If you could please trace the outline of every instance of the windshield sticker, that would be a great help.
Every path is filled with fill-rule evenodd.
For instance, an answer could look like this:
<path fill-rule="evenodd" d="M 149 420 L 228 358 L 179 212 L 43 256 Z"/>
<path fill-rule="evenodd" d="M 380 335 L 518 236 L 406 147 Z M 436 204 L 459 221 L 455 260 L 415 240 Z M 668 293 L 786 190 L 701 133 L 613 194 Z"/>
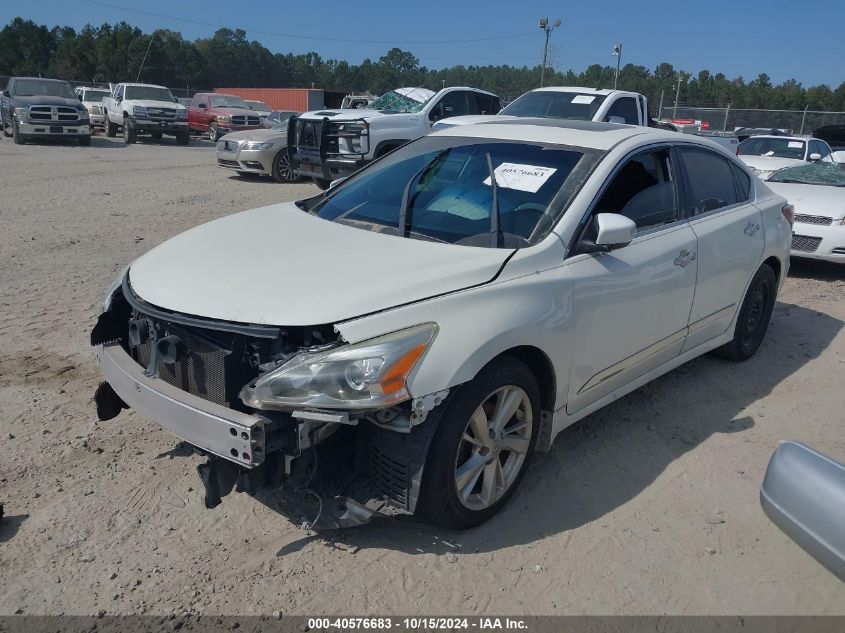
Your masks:
<path fill-rule="evenodd" d="M 591 104 L 595 100 L 595 96 L 585 95 L 576 95 L 571 101 L 571 103 L 576 104 Z"/>
<path fill-rule="evenodd" d="M 504 162 L 494 170 L 497 186 L 532 193 L 536 193 L 557 170 L 556 168 L 510 163 Z M 489 176 L 482 182 L 486 185 L 491 186 L 491 180 Z"/>
<path fill-rule="evenodd" d="M 795 148 L 799 149 L 803 147 L 803 142 L 799 141 L 789 141 L 788 144 L 788 148 Z"/>

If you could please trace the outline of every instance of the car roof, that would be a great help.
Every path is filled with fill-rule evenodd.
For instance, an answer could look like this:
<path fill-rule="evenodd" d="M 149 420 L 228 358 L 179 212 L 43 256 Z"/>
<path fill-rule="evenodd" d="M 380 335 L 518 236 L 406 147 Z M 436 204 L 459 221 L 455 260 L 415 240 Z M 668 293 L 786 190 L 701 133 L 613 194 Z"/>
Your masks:
<path fill-rule="evenodd" d="M 809 137 L 796 136 L 778 135 L 753 135 L 744 140 L 759 139 L 775 139 L 791 141 L 806 141 L 812 139 Z M 815 140 L 821 140 L 820 138 Z"/>
<path fill-rule="evenodd" d="M 685 135 L 653 128 L 597 122 L 539 118 L 523 118 L 518 120 L 510 119 L 506 122 L 491 121 L 461 126 L 455 126 L 432 133 L 439 136 L 471 137 L 559 144 L 590 148 L 607 151 L 619 143 L 635 137 L 646 137 L 653 142 L 670 141 L 675 142 L 685 140 Z"/>
<path fill-rule="evenodd" d="M 122 85 L 129 87 L 139 87 L 139 86 L 169 89 L 165 86 L 153 84 L 139 83 L 131 83 L 123 82 Z"/>
<path fill-rule="evenodd" d="M 10 77 L 10 80 L 14 79 L 17 80 L 34 80 L 47 82 L 60 83 L 69 83 L 65 80 L 58 79 L 37 77 L 21 76 L 16 77 Z"/>

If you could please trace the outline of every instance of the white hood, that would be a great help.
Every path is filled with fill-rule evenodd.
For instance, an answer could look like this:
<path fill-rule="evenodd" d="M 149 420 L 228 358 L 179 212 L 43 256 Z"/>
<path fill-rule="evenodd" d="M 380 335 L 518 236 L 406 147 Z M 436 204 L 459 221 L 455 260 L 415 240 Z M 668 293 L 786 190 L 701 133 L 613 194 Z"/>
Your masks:
<path fill-rule="evenodd" d="M 759 173 L 764 177 L 780 169 L 804 164 L 806 161 L 798 159 L 793 159 L 765 156 L 743 155 L 737 156 L 747 165 Z"/>
<path fill-rule="evenodd" d="M 181 313 L 235 322 L 289 326 L 330 324 L 434 296 L 489 282 L 496 276 L 512 250 L 449 245 L 387 235 L 327 221 L 302 211 L 292 203 L 284 203 L 228 216 L 194 228 L 163 243 L 133 262 L 129 272 L 130 285 L 140 298 L 156 306 Z"/>
<path fill-rule="evenodd" d="M 845 188 L 832 186 L 774 182 L 767 181 L 766 185 L 777 194 L 785 198 L 789 203 L 794 205 L 796 214 L 801 214 L 831 217 L 837 220 L 845 218 Z"/>
<path fill-rule="evenodd" d="M 151 108 L 162 108 L 179 110 L 183 110 L 187 109 L 183 105 L 169 101 L 142 99 L 127 99 L 122 103 L 130 103 L 144 107 Z"/>
<path fill-rule="evenodd" d="M 321 121 L 326 118 L 333 121 L 345 121 L 361 119 L 371 119 L 390 115 L 377 110 L 363 108 L 357 109 L 352 108 L 346 109 L 339 108 L 337 109 L 326 109 L 308 112 L 302 114 L 298 118 L 306 120 L 317 120 Z"/>
<path fill-rule="evenodd" d="M 518 117 L 507 115 L 465 115 L 461 116 L 451 117 L 439 120 L 433 127 L 434 130 L 445 129 L 456 126 L 467 125 L 490 122 L 505 122 L 508 120 L 519 118 Z"/>

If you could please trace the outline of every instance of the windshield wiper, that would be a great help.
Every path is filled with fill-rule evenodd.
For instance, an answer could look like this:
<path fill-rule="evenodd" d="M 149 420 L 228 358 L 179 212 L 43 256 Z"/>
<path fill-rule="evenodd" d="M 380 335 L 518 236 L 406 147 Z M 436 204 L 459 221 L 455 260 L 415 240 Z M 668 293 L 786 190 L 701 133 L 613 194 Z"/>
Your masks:
<path fill-rule="evenodd" d="M 419 178 L 421 181 L 431 168 L 451 151 L 451 148 L 445 148 L 437 153 L 434 157 L 415 173 L 408 183 L 403 191 L 397 227 L 400 237 L 409 237 L 410 228 L 408 224 L 408 209 L 409 205 L 410 191 L 413 185 Z"/>
<path fill-rule="evenodd" d="M 498 188 L 490 153 L 486 152 L 486 158 L 492 190 L 492 203 L 490 229 L 491 242 L 490 246 L 494 248 L 499 248 L 503 246 L 503 234 L 501 229 L 498 199 Z"/>

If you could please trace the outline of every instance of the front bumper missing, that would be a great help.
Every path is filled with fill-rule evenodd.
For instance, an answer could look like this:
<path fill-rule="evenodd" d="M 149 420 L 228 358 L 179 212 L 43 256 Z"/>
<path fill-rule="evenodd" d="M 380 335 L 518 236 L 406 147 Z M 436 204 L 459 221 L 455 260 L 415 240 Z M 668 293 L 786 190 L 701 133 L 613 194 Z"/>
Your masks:
<path fill-rule="evenodd" d="M 245 468 L 253 468 L 261 464 L 265 457 L 265 420 L 261 417 L 240 412 L 211 402 L 177 388 L 162 380 L 145 376 L 144 369 L 133 360 L 120 345 L 116 344 L 97 345 L 97 355 L 104 377 L 121 399 L 147 419 L 154 421 L 166 430 L 204 451 L 231 461 Z"/>

